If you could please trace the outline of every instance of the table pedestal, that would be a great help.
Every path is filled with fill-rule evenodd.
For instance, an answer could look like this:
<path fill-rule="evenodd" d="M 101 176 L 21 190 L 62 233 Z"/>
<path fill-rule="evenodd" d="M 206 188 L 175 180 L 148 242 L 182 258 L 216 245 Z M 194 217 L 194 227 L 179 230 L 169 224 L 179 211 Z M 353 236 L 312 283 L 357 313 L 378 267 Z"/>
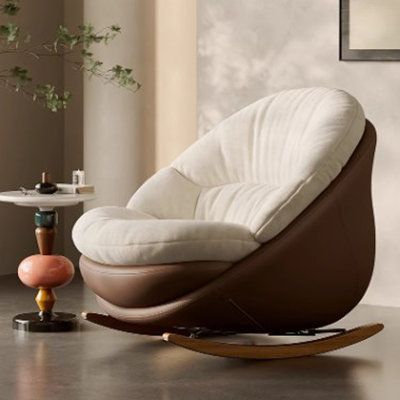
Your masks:
<path fill-rule="evenodd" d="M 28 257 L 20 263 L 18 270 L 19 277 L 24 284 L 30 287 L 39 289 L 35 299 L 40 311 L 20 314 L 16 315 L 13 319 L 13 328 L 18 330 L 42 332 L 56 332 L 73 330 L 77 325 L 78 319 L 75 314 L 60 312 L 54 313 L 52 310 L 56 300 L 54 288 L 68 284 L 72 279 L 74 275 L 74 266 L 66 257 L 52 254 L 53 247 L 56 231 L 58 216 L 55 210 L 52 209 L 48 210 L 40 210 L 35 213 L 35 222 L 36 228 L 35 233 L 40 254 Z"/>

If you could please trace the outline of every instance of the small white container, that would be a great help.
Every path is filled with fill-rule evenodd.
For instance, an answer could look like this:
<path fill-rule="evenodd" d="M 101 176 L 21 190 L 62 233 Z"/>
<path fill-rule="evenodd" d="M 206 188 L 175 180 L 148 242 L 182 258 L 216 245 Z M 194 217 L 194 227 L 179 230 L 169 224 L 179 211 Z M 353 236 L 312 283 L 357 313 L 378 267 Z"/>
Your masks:
<path fill-rule="evenodd" d="M 79 170 L 73 170 L 72 175 L 72 184 L 75 185 L 85 185 L 85 171 L 81 170 L 77 169 Z"/>

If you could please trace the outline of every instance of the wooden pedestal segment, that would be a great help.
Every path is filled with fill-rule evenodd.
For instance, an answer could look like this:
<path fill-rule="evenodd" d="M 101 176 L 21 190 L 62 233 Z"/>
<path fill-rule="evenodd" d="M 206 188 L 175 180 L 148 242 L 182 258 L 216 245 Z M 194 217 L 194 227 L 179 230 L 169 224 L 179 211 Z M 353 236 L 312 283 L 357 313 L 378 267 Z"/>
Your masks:
<path fill-rule="evenodd" d="M 35 214 L 35 223 L 36 227 L 35 232 L 38 247 L 41 255 L 52 255 L 56 231 L 56 227 L 58 223 L 58 213 L 53 209 L 52 211 L 37 211 Z M 57 298 L 52 288 L 39 288 L 39 290 L 35 300 L 39 308 L 42 313 L 51 313 L 53 307 Z"/>
<path fill-rule="evenodd" d="M 51 255 L 53 250 L 54 241 L 56 233 L 56 228 L 38 227 L 35 230 L 36 239 L 40 253 L 40 254 L 45 255 Z"/>
<path fill-rule="evenodd" d="M 39 290 L 35 298 L 35 300 L 39 308 L 41 313 L 51 313 L 54 305 L 57 299 L 57 298 L 52 288 L 39 288 Z"/>

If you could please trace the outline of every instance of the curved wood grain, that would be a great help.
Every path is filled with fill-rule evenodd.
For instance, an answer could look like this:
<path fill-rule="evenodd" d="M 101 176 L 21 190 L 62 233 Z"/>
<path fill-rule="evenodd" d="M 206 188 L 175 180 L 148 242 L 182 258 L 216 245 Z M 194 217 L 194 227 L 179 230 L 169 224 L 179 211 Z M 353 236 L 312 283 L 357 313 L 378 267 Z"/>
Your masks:
<path fill-rule="evenodd" d="M 246 359 L 277 359 L 301 357 L 319 354 L 335 350 L 355 344 L 364 340 L 376 334 L 382 330 L 384 325 L 380 323 L 365 325 L 351 329 L 341 333 L 319 339 L 297 343 L 277 345 L 244 345 L 223 343 L 187 337 L 178 334 L 170 333 L 164 333 L 163 339 L 178 346 L 197 352 L 215 356 Z"/>
<path fill-rule="evenodd" d="M 172 331 L 177 334 L 181 334 L 185 332 L 177 329 L 137 324 L 123 321 L 114 318 L 108 315 L 96 313 L 86 312 L 81 313 L 82 318 L 98 325 L 113 329 L 130 333 L 153 336 L 161 336 L 167 329 Z"/>

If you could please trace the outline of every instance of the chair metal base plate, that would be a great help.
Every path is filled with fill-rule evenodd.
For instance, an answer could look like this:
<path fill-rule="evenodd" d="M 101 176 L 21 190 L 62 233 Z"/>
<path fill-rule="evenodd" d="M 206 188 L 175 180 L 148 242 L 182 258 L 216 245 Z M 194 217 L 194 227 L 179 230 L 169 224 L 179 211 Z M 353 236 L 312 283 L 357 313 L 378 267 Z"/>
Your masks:
<path fill-rule="evenodd" d="M 78 324 L 78 318 L 75 314 L 62 312 L 53 313 L 49 316 L 43 317 L 37 312 L 32 312 L 28 313 L 17 314 L 13 319 L 13 329 L 32 332 L 65 332 L 74 330 Z"/>

